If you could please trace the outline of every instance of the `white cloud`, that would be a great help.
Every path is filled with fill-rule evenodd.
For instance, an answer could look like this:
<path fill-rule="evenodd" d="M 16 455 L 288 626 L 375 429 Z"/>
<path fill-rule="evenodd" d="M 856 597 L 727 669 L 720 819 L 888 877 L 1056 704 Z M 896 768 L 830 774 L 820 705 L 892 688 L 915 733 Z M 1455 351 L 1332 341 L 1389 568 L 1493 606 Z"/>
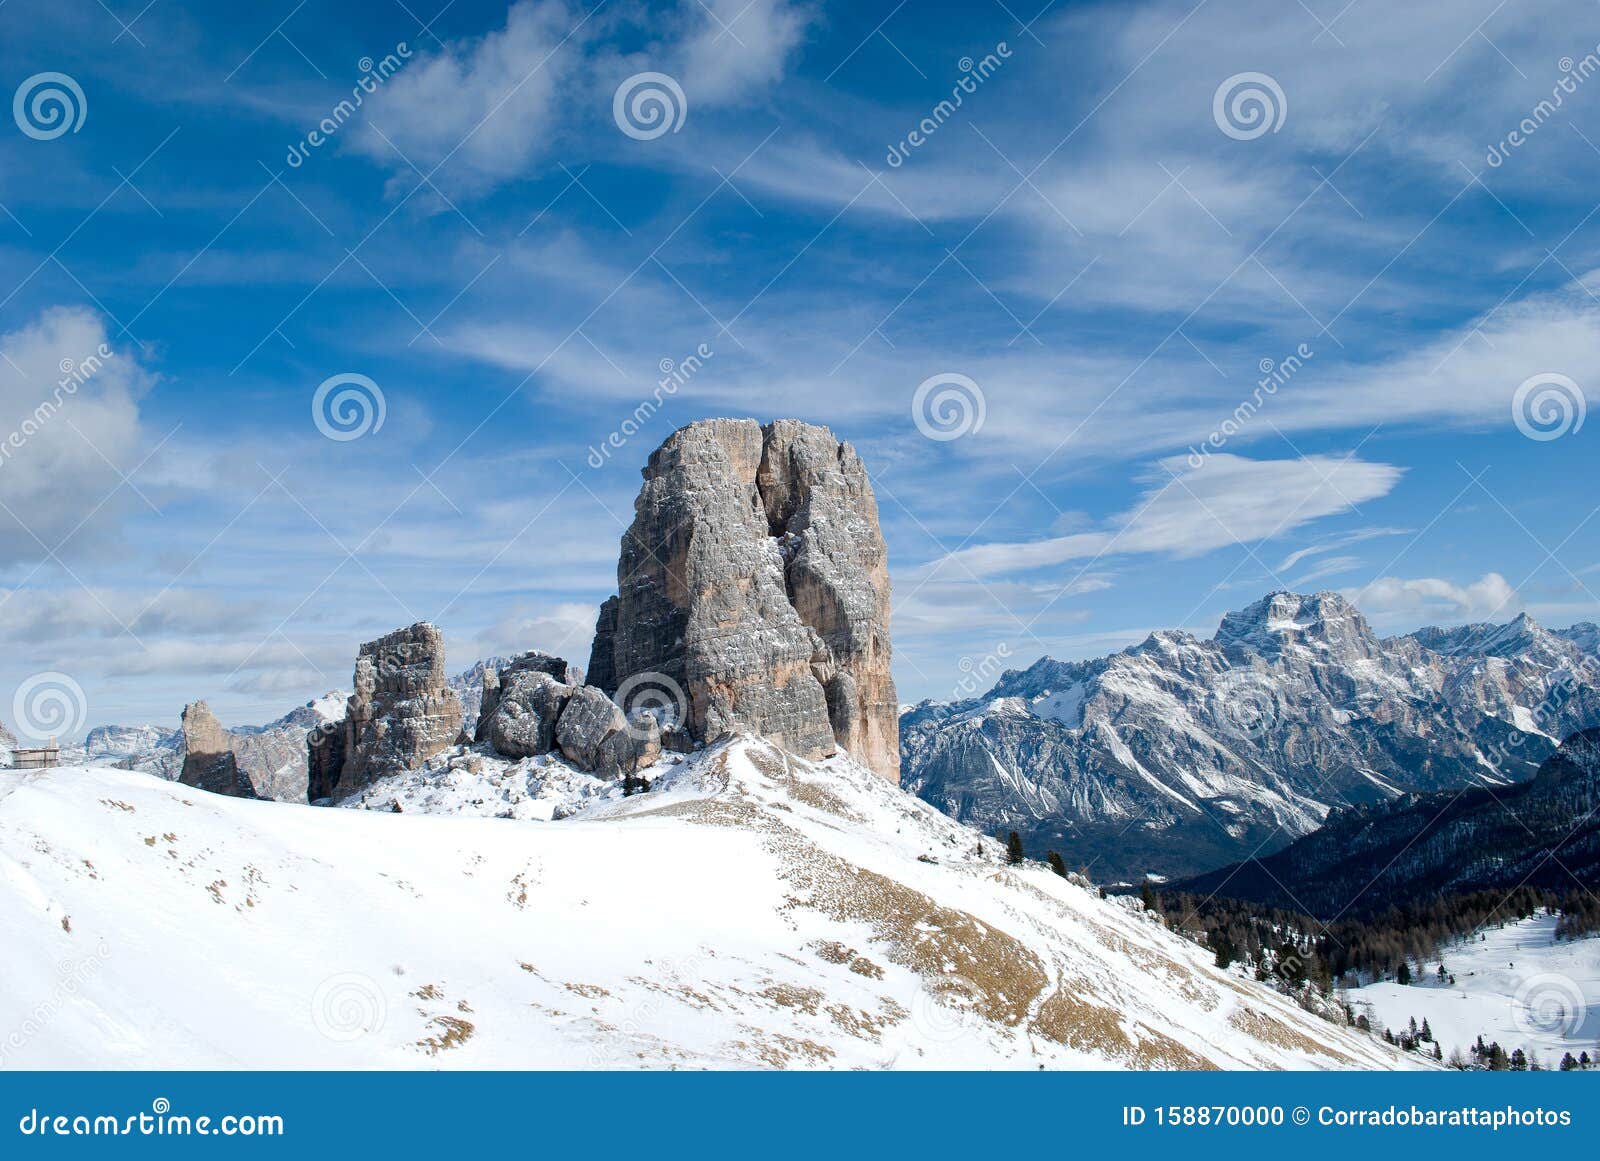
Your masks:
<path fill-rule="evenodd" d="M 698 32 L 683 44 L 682 80 L 691 105 L 717 105 L 734 101 L 781 78 L 788 60 L 805 32 L 809 14 L 784 0 L 711 0 L 703 6 L 705 15 Z"/>
<path fill-rule="evenodd" d="M 1348 555 L 1338 555 L 1324 558 L 1308 571 L 1289 582 L 1289 588 L 1298 591 L 1306 591 L 1319 581 L 1334 576 L 1349 572 L 1361 564 L 1360 558 Z"/>
<path fill-rule="evenodd" d="M 401 184 L 411 170 L 405 159 L 427 171 L 449 159 L 438 180 L 455 186 L 486 187 L 530 172 L 533 164 L 548 149 L 559 126 L 562 95 L 581 60 L 581 41 L 587 26 L 559 0 L 520 0 L 509 8 L 504 28 L 475 39 L 452 41 L 437 53 L 411 62 L 368 99 L 365 108 L 366 122 L 354 139 L 359 150 L 399 171 Z"/>
<path fill-rule="evenodd" d="M 985 576 L 1029 570 L 1102 555 L 1158 553 L 1187 558 L 1227 545 L 1268 540 L 1306 523 L 1387 494 L 1399 480 L 1403 469 L 1385 464 L 1323 456 L 1274 461 L 1255 461 L 1227 453 L 1209 456 L 1196 469 L 1181 456 L 1159 461 L 1157 469 L 1140 478 L 1149 485 L 1139 505 L 1113 519 L 1107 529 L 1028 542 L 979 545 L 953 553 L 930 565 L 947 576 L 969 573 Z"/>
<path fill-rule="evenodd" d="M 1375 623 L 1388 626 L 1434 623 L 1451 624 L 1467 621 L 1508 619 L 1521 609 L 1523 603 L 1516 590 L 1499 573 L 1491 572 L 1464 586 L 1441 578 L 1413 578 L 1383 577 L 1360 588 L 1344 590 L 1343 595 Z"/>
<path fill-rule="evenodd" d="M 411 189 L 420 178 L 411 167 L 433 172 L 436 185 L 471 193 L 539 173 L 556 143 L 565 139 L 570 155 L 577 146 L 632 145 L 607 127 L 580 142 L 573 129 L 611 119 L 612 90 L 628 73 L 657 70 L 674 76 L 685 92 L 690 112 L 737 104 L 780 79 L 807 26 L 809 14 L 785 0 L 717 0 L 684 4 L 676 13 L 649 16 L 655 46 L 647 53 L 622 55 L 604 39 L 603 18 L 560 0 L 518 0 L 507 10 L 504 27 L 477 38 L 456 40 L 411 62 L 365 101 L 365 123 L 352 138 L 358 151 L 395 170 L 395 188 Z M 631 161 L 647 157 L 635 148 Z"/>
<path fill-rule="evenodd" d="M 85 309 L 60 307 L 46 310 L 34 322 L 0 339 L 0 496 L 0 561 L 13 562 L 44 559 L 52 549 L 72 554 L 99 536 L 115 533 L 121 513 L 132 498 L 118 474 L 135 466 L 142 443 L 138 401 L 154 380 L 131 349 L 114 347 L 98 314 Z"/>
<path fill-rule="evenodd" d="M 1320 542 L 1296 550 L 1287 555 L 1275 568 L 1276 572 L 1286 572 L 1308 557 L 1319 555 L 1371 539 L 1404 534 L 1412 530 L 1407 528 L 1378 526 L 1359 528 L 1338 534 Z"/>
<path fill-rule="evenodd" d="M 481 656 L 506 656 L 531 649 L 539 649 L 561 656 L 581 669 L 587 666 L 598 610 L 595 605 L 577 602 L 562 602 L 533 611 L 525 605 L 516 607 L 478 634 L 476 641 Z"/>

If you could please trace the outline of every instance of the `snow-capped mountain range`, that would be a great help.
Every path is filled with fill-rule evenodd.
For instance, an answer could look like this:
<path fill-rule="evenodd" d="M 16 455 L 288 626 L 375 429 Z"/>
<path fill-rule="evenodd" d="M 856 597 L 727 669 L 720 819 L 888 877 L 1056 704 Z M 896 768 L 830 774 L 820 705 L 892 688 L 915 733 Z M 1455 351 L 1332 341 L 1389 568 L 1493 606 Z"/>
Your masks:
<path fill-rule="evenodd" d="M 942 810 L 989 832 L 1016 829 L 1036 854 L 1052 848 L 1099 879 L 1191 874 L 1279 848 L 1318 826 L 1332 807 L 1381 801 L 1404 793 L 1472 785 L 1503 785 L 1530 776 L 1564 737 L 1600 723 L 1600 694 L 1595 687 L 1600 633 L 1592 623 L 1552 632 L 1525 615 L 1501 625 L 1478 624 L 1379 638 L 1356 608 L 1338 594 L 1276 592 L 1224 618 L 1209 641 L 1181 631 L 1163 631 L 1108 657 L 1067 663 L 1044 657 L 1026 670 L 1006 672 L 987 694 L 961 702 L 922 702 L 901 717 L 904 785 Z"/>

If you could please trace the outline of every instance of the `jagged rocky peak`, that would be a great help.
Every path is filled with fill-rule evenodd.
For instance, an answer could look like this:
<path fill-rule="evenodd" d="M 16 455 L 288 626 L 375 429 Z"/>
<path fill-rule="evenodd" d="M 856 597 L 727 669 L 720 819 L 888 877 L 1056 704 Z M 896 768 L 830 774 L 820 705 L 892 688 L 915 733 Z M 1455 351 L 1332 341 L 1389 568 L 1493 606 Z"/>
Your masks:
<path fill-rule="evenodd" d="M 251 781 L 241 768 L 233 748 L 233 735 L 224 728 L 205 701 L 199 700 L 186 705 L 181 715 L 184 755 L 179 782 L 207 791 L 245 798 L 258 797 Z"/>
<path fill-rule="evenodd" d="M 1524 611 L 1506 623 L 1480 622 L 1445 628 L 1429 626 L 1409 635 L 1424 647 L 1445 655 L 1463 655 L 1513 657 L 1548 651 L 1552 646 L 1552 635 Z M 1582 627 L 1575 625 L 1569 633 Z"/>
<path fill-rule="evenodd" d="M 899 780 L 898 704 L 890 671 L 889 590 L 886 555 L 870 480 L 857 452 L 825 428 L 785 419 L 763 426 L 750 419 L 716 419 L 697 422 L 675 432 L 649 457 L 632 524 L 622 539 L 617 594 L 602 606 L 588 669 L 591 681 L 627 704 L 633 688 L 647 688 L 658 704 L 664 688 L 680 705 L 686 727 L 697 740 L 710 741 L 742 730 L 763 735 L 802 757 L 825 757 L 841 746 L 891 783 Z"/>
<path fill-rule="evenodd" d="M 1340 594 L 1328 591 L 1308 595 L 1282 591 L 1271 593 L 1243 609 L 1224 615 L 1214 639 L 1218 645 L 1273 656 L 1296 647 L 1331 650 L 1345 657 L 1373 657 L 1380 649 L 1379 641 L 1362 614 Z"/>
<path fill-rule="evenodd" d="M 456 693 L 449 685 L 444 671 L 445 650 L 441 631 L 432 624 L 420 622 L 361 645 L 355 665 L 352 694 L 348 702 L 342 738 L 338 742 L 312 735 L 310 764 L 324 773 L 333 756 L 330 751 L 343 746 L 340 773 L 332 792 L 339 798 L 355 792 L 378 776 L 416 767 L 454 742 L 461 733 L 462 711 Z"/>

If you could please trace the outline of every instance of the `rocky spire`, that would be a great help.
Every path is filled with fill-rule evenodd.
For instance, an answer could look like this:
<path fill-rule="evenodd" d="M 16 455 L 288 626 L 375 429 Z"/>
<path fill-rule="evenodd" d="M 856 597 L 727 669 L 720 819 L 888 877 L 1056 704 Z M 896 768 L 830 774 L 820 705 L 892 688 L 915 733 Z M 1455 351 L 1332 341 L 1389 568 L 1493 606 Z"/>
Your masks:
<path fill-rule="evenodd" d="M 694 737 L 707 742 L 740 730 L 762 734 L 801 756 L 824 756 L 842 746 L 888 781 L 899 781 L 897 702 L 890 670 L 889 589 L 885 550 L 870 481 L 858 455 L 826 429 L 787 419 L 762 427 L 753 420 L 716 419 L 694 423 L 676 432 L 649 458 L 632 525 L 623 537 L 616 596 L 603 605 L 588 670 L 591 679 L 627 705 L 636 690 L 658 704 L 671 699 Z"/>
<path fill-rule="evenodd" d="M 182 784 L 215 793 L 248 798 L 258 797 L 250 779 L 241 769 L 233 747 L 233 736 L 221 724 L 204 700 L 186 704 L 181 716 L 184 751 L 183 763 L 179 779 Z"/>
<path fill-rule="evenodd" d="M 445 650 L 441 631 L 430 623 L 420 622 L 361 645 L 354 672 L 354 692 L 348 701 L 343 740 L 343 761 L 333 796 L 344 798 L 379 776 L 419 766 L 455 741 L 461 731 L 462 715 L 459 699 L 448 684 L 444 669 Z"/>

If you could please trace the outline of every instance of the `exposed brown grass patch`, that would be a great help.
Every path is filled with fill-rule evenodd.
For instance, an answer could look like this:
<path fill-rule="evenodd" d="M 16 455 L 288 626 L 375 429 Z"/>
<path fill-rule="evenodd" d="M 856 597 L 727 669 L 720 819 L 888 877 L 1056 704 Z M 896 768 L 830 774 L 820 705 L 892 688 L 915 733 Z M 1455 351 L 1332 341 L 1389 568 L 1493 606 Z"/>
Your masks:
<path fill-rule="evenodd" d="M 438 1034 L 428 1036 L 417 1042 L 417 1047 L 423 1049 L 431 1056 L 437 1056 L 440 1052 L 459 1047 L 468 1041 L 475 1033 L 475 1025 L 468 1021 L 455 1016 L 436 1016 L 429 1021 L 429 1026 L 434 1026 L 443 1030 Z"/>
<path fill-rule="evenodd" d="M 821 1067 L 837 1055 L 832 1049 L 809 1039 L 794 1037 L 779 1033 L 768 1035 L 760 1034 L 754 1029 L 746 1030 L 758 1034 L 753 1041 L 736 1041 L 728 1047 L 743 1055 L 750 1056 L 773 1069 L 786 1069 L 790 1067 Z"/>
<path fill-rule="evenodd" d="M 890 959 L 928 978 L 932 986 L 954 974 L 963 979 L 963 1001 L 985 1018 L 1013 1027 L 1021 1022 L 1049 982 L 1040 960 L 1016 938 L 983 924 L 970 915 L 938 904 L 931 898 L 885 876 L 850 864 L 795 835 L 786 836 L 783 875 L 806 896 L 793 899 L 789 905 L 815 908 L 839 922 L 865 922 L 888 947 Z"/>
<path fill-rule="evenodd" d="M 761 996 L 779 1006 L 798 1010 L 808 1015 L 817 1015 L 825 998 L 823 993 L 818 989 L 787 984 L 772 984 L 762 990 Z"/>
<path fill-rule="evenodd" d="M 1229 1019 L 1231 1025 L 1258 1040 L 1287 1049 L 1320 1056 L 1330 1056 L 1354 1065 L 1354 1058 L 1327 1043 L 1318 1041 L 1276 1017 L 1243 1004 Z"/>
<path fill-rule="evenodd" d="M 1031 1030 L 1066 1047 L 1126 1061 L 1134 1068 L 1149 1070 L 1215 1070 L 1218 1066 L 1174 1040 L 1141 1024 L 1135 1024 L 1135 1036 L 1128 1035 L 1118 1011 L 1059 989 L 1046 999 L 1035 1015 Z"/>

